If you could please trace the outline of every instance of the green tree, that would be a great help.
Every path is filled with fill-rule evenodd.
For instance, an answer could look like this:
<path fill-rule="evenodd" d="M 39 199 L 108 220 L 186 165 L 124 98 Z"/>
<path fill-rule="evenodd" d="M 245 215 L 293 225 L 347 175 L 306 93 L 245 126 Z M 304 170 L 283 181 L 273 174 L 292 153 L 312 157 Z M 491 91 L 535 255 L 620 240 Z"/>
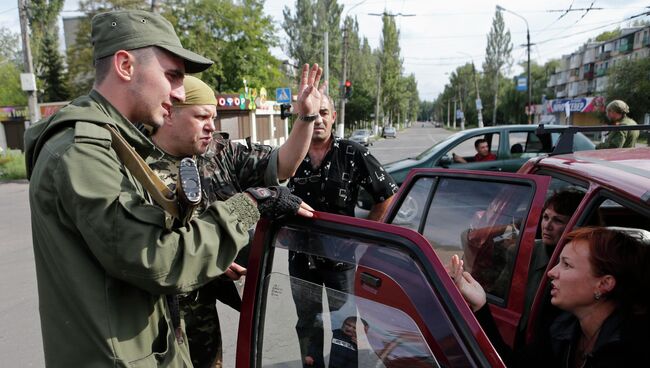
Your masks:
<path fill-rule="evenodd" d="M 501 72 L 502 68 L 511 66 L 511 58 L 512 47 L 510 31 L 506 29 L 501 12 L 498 9 L 495 13 L 490 31 L 487 37 L 486 57 L 483 65 L 483 69 L 486 75 L 489 76 L 493 87 L 491 93 L 491 97 L 493 97 L 493 102 L 492 107 L 489 103 L 485 104 L 486 112 L 491 107 L 492 111 L 492 118 L 489 120 L 493 126 L 497 120 L 497 114 L 499 91 L 499 84 L 501 80 Z M 490 101 L 486 97 L 485 101 Z"/>
<path fill-rule="evenodd" d="M 436 105 L 436 101 L 429 101 L 423 100 L 425 101 L 420 101 L 418 113 L 418 121 L 427 121 L 433 117 L 435 121 L 442 121 L 444 114 L 440 111 L 443 111 L 442 106 L 443 104 Z"/>
<path fill-rule="evenodd" d="M 58 49 L 58 37 L 56 34 L 56 29 L 45 33 L 42 39 L 41 56 L 43 62 L 41 66 L 39 77 L 43 91 L 39 97 L 42 102 L 49 102 L 64 101 L 68 100 L 70 96 L 68 90 L 64 70 L 63 61 Z"/>
<path fill-rule="evenodd" d="M 81 0 L 79 3 L 79 9 L 85 14 L 80 20 L 75 39 L 75 43 L 67 46 L 66 60 L 68 65 L 68 79 L 67 84 L 71 91 L 75 91 L 71 97 L 87 93 L 92 87 L 94 80 L 94 71 L 93 52 L 90 35 L 91 35 L 91 20 L 93 16 L 99 13 L 112 10 L 123 9 L 135 9 L 150 10 L 151 6 L 149 3 L 141 0 Z"/>
<path fill-rule="evenodd" d="M 323 67 L 324 59 L 324 32 L 328 31 L 329 67 L 329 84 L 331 89 L 336 87 L 341 79 L 342 69 L 341 56 L 342 48 L 341 13 L 344 7 L 335 0 L 296 0 L 293 13 L 287 5 L 283 11 L 284 20 L 283 27 L 288 36 L 288 42 L 285 50 L 290 57 L 296 61 L 298 65 L 318 63 Z"/>
<path fill-rule="evenodd" d="M 410 74 L 410 75 L 402 79 L 403 86 L 403 90 L 405 95 L 403 99 L 406 105 L 404 110 L 405 118 L 410 122 L 414 122 L 418 120 L 418 114 L 420 106 L 420 102 L 419 95 L 417 87 L 417 82 L 414 74 Z"/>
<path fill-rule="evenodd" d="M 358 22 L 348 16 L 344 22 L 344 29 L 348 29 L 348 49 L 347 53 L 348 67 L 347 79 L 351 81 L 353 86 L 353 94 L 346 104 L 345 127 L 356 127 L 356 123 L 371 121 L 374 110 L 376 98 L 376 88 L 377 74 L 375 66 L 377 62 L 368 41 L 364 36 L 362 41 L 359 37 Z M 331 87 L 330 94 L 334 95 L 335 91 Z M 340 96 L 342 92 L 343 88 L 341 88 L 341 93 L 337 94 Z"/>
<path fill-rule="evenodd" d="M 2 80 L 2 84 L 0 84 L 0 106 L 4 106 L 27 105 L 27 95 L 22 91 L 20 81 L 20 76 L 22 65 L 19 50 L 19 35 L 4 27 L 0 27 L 0 80 Z"/>
<path fill-rule="evenodd" d="M 243 91 L 245 79 L 248 87 L 258 87 L 276 88 L 289 83 L 280 70 L 281 62 L 270 53 L 269 49 L 279 44 L 272 18 L 264 14 L 262 0 L 244 0 L 237 2 L 230 0 L 200 0 L 189 2 L 185 0 L 175 0 L 166 4 L 163 13 L 173 24 L 184 46 L 213 60 L 216 64 L 200 74 L 200 78 L 220 92 L 234 92 Z"/>
<path fill-rule="evenodd" d="M 607 100 L 611 101 L 617 99 L 625 101 L 630 107 L 630 112 L 629 116 L 637 122 L 642 122 L 644 118 L 644 114 L 650 111 L 650 101 L 648 98 L 648 91 L 650 91 L 650 80 L 649 76 L 650 66 L 650 58 L 641 58 L 634 60 L 626 60 L 616 64 L 616 65 L 608 70 L 609 75 L 607 93 Z"/>
<path fill-rule="evenodd" d="M 394 18 L 386 15 L 382 17 L 383 25 L 383 29 L 380 44 L 379 55 L 381 66 L 381 82 L 382 94 L 381 99 L 382 109 L 385 116 L 391 124 L 400 122 L 401 117 L 402 89 L 401 79 L 402 75 L 402 65 L 403 61 L 400 55 L 399 34 Z"/>
<path fill-rule="evenodd" d="M 35 70 L 37 78 L 37 83 L 41 92 L 38 99 L 45 102 L 60 101 L 68 100 L 69 95 L 65 78 L 65 70 L 61 54 L 58 49 L 59 45 L 59 41 L 57 21 L 64 4 L 64 0 L 33 0 L 28 3 L 28 10 L 31 33 L 31 41 Z"/>
<path fill-rule="evenodd" d="M 527 97 L 526 92 L 520 91 L 516 91 L 516 81 L 507 79 L 503 81 L 501 92 L 503 96 L 501 105 L 501 109 L 503 114 L 502 121 L 511 124 L 523 124 L 527 119 L 524 107 L 527 103 Z M 547 87 L 548 81 L 559 62 L 558 60 L 551 60 L 541 66 L 531 60 L 532 98 L 534 104 L 540 104 L 544 95 L 548 99 L 554 99 L 554 91 Z M 521 62 L 520 66 L 525 69 L 526 63 Z"/>
<path fill-rule="evenodd" d="M 620 27 L 610 31 L 605 31 L 600 34 L 596 36 L 595 41 L 599 42 L 608 41 L 615 38 L 619 37 L 621 35 L 621 31 Z"/>

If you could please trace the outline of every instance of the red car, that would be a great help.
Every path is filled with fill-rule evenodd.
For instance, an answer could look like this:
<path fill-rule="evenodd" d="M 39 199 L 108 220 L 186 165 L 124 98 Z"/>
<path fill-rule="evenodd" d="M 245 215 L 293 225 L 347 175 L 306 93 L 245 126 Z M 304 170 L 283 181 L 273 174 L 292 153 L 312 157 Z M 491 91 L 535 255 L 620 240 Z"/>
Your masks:
<path fill-rule="evenodd" d="M 504 367 L 503 363 L 444 269 L 452 254 L 462 255 L 466 266 L 488 291 L 488 301 L 501 333 L 510 345 L 514 342 L 522 312 L 529 265 L 545 198 L 556 189 L 571 187 L 582 191 L 586 194 L 563 234 L 576 227 L 595 224 L 650 229 L 650 148 L 588 151 L 532 159 L 516 173 L 438 169 L 417 169 L 412 171 L 400 189 L 384 224 L 319 212 L 314 219 L 297 219 L 281 223 L 263 222 L 258 225 L 250 260 L 239 329 L 236 367 L 301 367 L 299 345 L 294 327 L 297 319 L 294 302 L 323 301 L 325 312 L 319 317 L 325 328 L 325 357 L 329 354 L 329 339 L 345 317 L 358 314 L 368 325 L 368 330 L 357 335 L 359 367 Z M 355 266 L 354 293 L 327 289 L 327 298 L 320 286 L 289 275 L 289 251 L 305 252 L 314 257 Z M 531 339 L 535 334 L 547 280 L 538 289 L 523 339 Z M 333 297 L 345 303 L 340 310 L 330 313 L 325 305 Z M 565 242 L 562 237 L 549 264 L 554 265 Z"/>

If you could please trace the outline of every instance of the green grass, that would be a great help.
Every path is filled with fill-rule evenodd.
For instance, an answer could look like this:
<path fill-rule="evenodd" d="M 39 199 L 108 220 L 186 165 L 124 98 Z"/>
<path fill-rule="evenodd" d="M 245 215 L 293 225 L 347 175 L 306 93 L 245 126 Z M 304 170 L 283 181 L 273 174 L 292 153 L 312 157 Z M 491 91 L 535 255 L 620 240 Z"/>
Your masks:
<path fill-rule="evenodd" d="M 0 181 L 9 180 L 26 179 L 26 174 L 25 159 L 24 154 L 20 152 L 11 151 L 7 151 L 0 154 Z"/>

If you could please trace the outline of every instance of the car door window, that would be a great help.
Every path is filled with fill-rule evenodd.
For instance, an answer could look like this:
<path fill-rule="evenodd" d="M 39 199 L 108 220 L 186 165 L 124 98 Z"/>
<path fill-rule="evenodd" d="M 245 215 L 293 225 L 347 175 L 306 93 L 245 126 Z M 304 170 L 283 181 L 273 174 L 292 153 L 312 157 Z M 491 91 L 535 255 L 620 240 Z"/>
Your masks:
<path fill-rule="evenodd" d="M 435 265 L 421 263 L 422 258 L 413 254 L 430 249 L 423 243 L 417 246 L 391 235 L 349 225 L 347 220 L 324 229 L 312 223 L 286 225 L 279 228 L 266 247 L 254 246 L 253 254 L 262 247 L 265 253 L 262 279 L 250 285 L 260 285 L 261 290 L 250 292 L 248 281 L 244 299 L 251 294 L 260 296 L 256 304 L 256 321 L 250 324 L 255 331 L 255 353 L 250 355 L 256 362 L 255 366 L 270 367 L 302 367 L 300 345 L 310 339 L 298 339 L 297 329 L 301 329 L 303 336 L 317 336 L 320 329 L 325 333 L 316 346 L 306 347 L 307 352 L 321 350 L 325 366 L 331 366 L 333 361 L 341 363 L 340 348 L 346 348 L 345 367 L 404 367 L 481 366 L 493 364 L 498 361 L 474 349 L 488 349 L 493 352 L 491 347 L 478 348 L 475 335 L 463 320 L 451 320 L 448 313 L 460 305 L 467 313 L 466 304 L 455 304 L 454 299 L 447 295 L 447 289 L 441 287 L 440 277 L 448 277 L 439 261 L 435 260 Z M 294 271 L 296 257 L 306 257 L 309 270 L 316 271 L 325 264 L 351 274 L 351 288 L 323 287 Z M 298 309 L 311 306 L 321 311 L 307 323 L 301 323 Z M 354 339 L 348 334 L 343 335 L 344 324 L 351 318 L 355 321 Z M 255 274 L 257 266 L 252 262 L 248 278 Z M 435 278 L 431 273 L 432 267 L 438 270 Z M 243 310 L 242 319 L 247 320 L 247 313 Z M 444 295 L 445 304 L 437 300 Z M 452 292 L 457 293 L 453 285 L 449 284 Z M 391 225 L 377 224 L 386 228 Z"/>
<path fill-rule="evenodd" d="M 591 205 L 588 206 L 591 210 L 584 218 L 581 222 L 583 226 L 604 226 L 627 227 L 643 229 L 650 231 L 650 214 L 646 213 L 641 209 L 636 208 L 635 204 L 629 203 L 625 199 L 620 199 L 609 193 L 602 193 L 593 200 Z"/>
<path fill-rule="evenodd" d="M 490 153 L 498 156 L 499 138 L 499 133 L 493 133 L 487 134 L 474 136 L 463 141 L 449 150 L 447 154 L 450 158 L 452 156 L 452 152 L 459 156 L 463 157 L 470 162 L 474 159 L 474 157 L 477 153 L 474 144 L 476 140 L 481 139 L 485 139 L 488 141 L 490 149 Z"/>
<path fill-rule="evenodd" d="M 508 135 L 510 148 L 509 148 L 511 157 L 516 158 L 529 158 L 536 157 L 542 154 L 546 154 L 552 151 L 552 145 L 551 138 L 548 134 L 539 136 L 534 132 L 531 131 L 527 132 L 510 132 Z"/>
<path fill-rule="evenodd" d="M 519 178 L 521 174 L 494 174 L 494 177 L 448 174 L 426 175 L 423 170 L 422 175 L 415 174 L 401 195 L 402 199 L 411 197 L 417 200 L 397 202 L 394 214 L 389 214 L 389 222 L 415 229 L 422 233 L 443 263 L 448 264 L 452 255 L 457 254 L 463 258 L 466 269 L 478 280 L 488 293 L 492 303 L 505 306 L 514 272 L 515 263 L 523 237 L 522 228 L 530 228 L 532 232 L 526 235 L 528 249 L 533 245 L 539 212 L 535 210 L 535 216 L 528 217 L 534 197 L 543 204 L 550 177 L 538 177 L 534 180 L 544 179 L 545 184 L 534 184 L 528 181 L 506 179 L 496 180 L 505 175 Z M 400 213 L 409 213 L 414 215 L 405 220 Z"/>

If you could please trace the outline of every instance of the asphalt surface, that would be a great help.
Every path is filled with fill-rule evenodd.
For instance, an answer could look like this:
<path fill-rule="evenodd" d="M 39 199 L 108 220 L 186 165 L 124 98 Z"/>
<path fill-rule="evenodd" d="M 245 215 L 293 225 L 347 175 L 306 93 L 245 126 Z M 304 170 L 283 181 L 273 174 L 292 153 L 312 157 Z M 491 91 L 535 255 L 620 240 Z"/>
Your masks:
<path fill-rule="evenodd" d="M 0 327 L 0 367 L 44 367 L 44 362 L 39 317 L 36 278 L 32 245 L 27 182 L 0 182 Z M 429 123 L 415 123 L 412 127 L 398 132 L 396 139 L 380 139 L 368 148 L 382 164 L 416 155 L 451 134 L 443 129 L 435 128 Z M 219 305 L 224 343 L 224 367 L 234 367 L 236 339 L 238 322 L 238 313 L 226 306 Z"/>

